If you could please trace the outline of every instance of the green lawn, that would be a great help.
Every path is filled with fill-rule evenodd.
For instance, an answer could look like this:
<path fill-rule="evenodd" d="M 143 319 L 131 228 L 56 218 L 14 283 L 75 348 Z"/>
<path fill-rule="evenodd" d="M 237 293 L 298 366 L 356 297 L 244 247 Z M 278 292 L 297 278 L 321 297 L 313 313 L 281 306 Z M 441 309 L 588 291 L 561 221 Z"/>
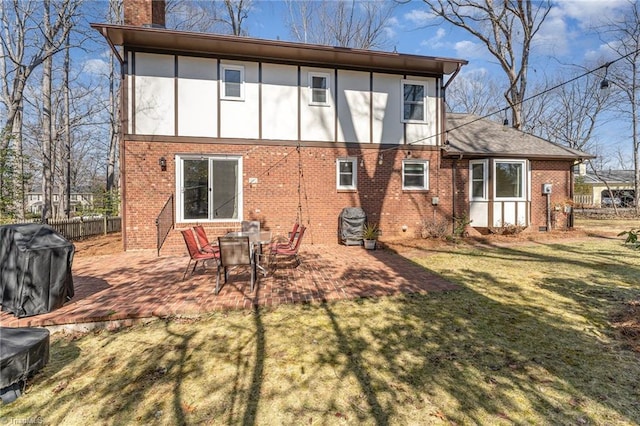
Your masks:
<path fill-rule="evenodd" d="M 615 425 L 640 423 L 640 355 L 618 338 L 610 318 L 630 301 L 640 299 L 640 253 L 623 246 L 620 239 L 594 238 L 579 242 L 525 243 L 506 248 L 454 246 L 431 248 L 414 261 L 462 286 L 460 291 L 319 305 L 284 306 L 269 310 L 218 313 L 196 320 L 158 321 L 114 332 L 104 331 L 83 336 L 52 336 L 50 364 L 30 381 L 26 394 L 12 404 L 1 407 L 0 423 L 18 419 L 38 419 L 50 424 L 284 424 L 288 425 L 361 424 L 534 424 Z"/>

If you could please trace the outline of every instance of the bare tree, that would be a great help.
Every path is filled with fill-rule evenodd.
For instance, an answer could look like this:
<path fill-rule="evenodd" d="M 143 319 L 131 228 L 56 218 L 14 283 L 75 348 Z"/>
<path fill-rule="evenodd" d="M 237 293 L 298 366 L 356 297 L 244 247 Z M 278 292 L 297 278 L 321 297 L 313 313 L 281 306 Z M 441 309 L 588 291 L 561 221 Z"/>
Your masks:
<path fill-rule="evenodd" d="M 446 95 L 446 100 L 449 111 L 454 112 L 462 112 L 482 116 L 487 116 L 501 109 L 496 99 L 500 90 L 496 81 L 489 76 L 486 70 L 477 70 L 466 73 L 462 73 L 455 79 L 447 90 Z"/>
<path fill-rule="evenodd" d="M 369 1 L 333 1 L 325 0 L 319 1 L 309 0 L 297 1 L 289 0 L 287 4 L 289 9 L 289 25 L 292 36 L 298 41 L 317 44 L 366 49 L 382 49 L 388 46 L 388 40 L 385 36 L 397 3 L 393 2 L 377 0 Z"/>
<path fill-rule="evenodd" d="M 556 143 L 578 150 L 589 151 L 591 141 L 598 124 L 598 118 L 607 106 L 609 98 L 608 94 L 595 90 L 600 81 L 598 76 L 591 73 L 583 76 L 584 72 L 580 71 L 576 79 L 567 84 L 561 83 L 567 80 L 567 73 L 563 73 L 558 77 L 559 83 L 551 82 L 548 86 L 557 88 L 551 91 L 543 90 L 545 96 L 541 97 L 538 102 L 531 102 L 528 109 L 527 126 L 532 133 Z M 531 105 L 539 107 L 532 110 Z"/>
<path fill-rule="evenodd" d="M 511 110 L 512 126 L 520 130 L 522 123 L 522 101 L 525 97 L 528 80 L 529 57 L 533 40 L 551 9 L 551 0 L 534 1 L 530 0 L 506 0 L 498 2 L 491 0 L 423 0 L 434 15 L 468 32 L 485 45 L 491 55 L 495 57 L 508 79 L 509 85 L 504 94 L 505 99 Z"/>
<path fill-rule="evenodd" d="M 248 16 L 254 0 L 195 1 L 174 0 L 170 0 L 166 2 L 167 20 L 167 27 L 187 31 L 207 32 L 237 35 L 248 35 L 243 25 Z"/>
<path fill-rule="evenodd" d="M 55 3 L 55 18 L 45 25 L 43 16 L 48 8 L 47 2 L 43 13 L 42 1 L 13 0 L 0 3 L 0 20 L 2 24 L 2 37 L 0 37 L 0 76 L 2 80 L 1 99 L 6 115 L 2 124 L 4 130 L 0 142 L 0 153 L 12 151 L 15 155 L 16 163 L 12 165 L 7 164 L 7 157 L 0 155 L 0 197 L 10 193 L 16 202 L 13 207 L 13 213 L 24 217 L 24 179 L 25 173 L 23 159 L 22 132 L 24 97 L 27 82 L 35 70 L 42 65 L 44 61 L 60 51 L 72 27 L 72 19 L 79 5 L 79 0 L 62 0 Z M 8 168 L 15 170 L 14 178 L 10 180 L 5 179 L 3 171 Z"/>
<path fill-rule="evenodd" d="M 618 60 L 610 62 L 607 68 L 607 80 L 613 95 L 618 101 L 614 103 L 617 112 L 621 118 L 626 119 L 630 123 L 633 163 L 635 179 L 634 183 L 636 214 L 640 214 L 640 166 L 639 162 L 640 148 L 640 43 L 640 5 L 634 1 L 629 1 L 629 8 L 625 13 L 620 15 L 601 29 L 601 36 L 611 40 L 607 44 L 610 49 L 618 55 Z"/>

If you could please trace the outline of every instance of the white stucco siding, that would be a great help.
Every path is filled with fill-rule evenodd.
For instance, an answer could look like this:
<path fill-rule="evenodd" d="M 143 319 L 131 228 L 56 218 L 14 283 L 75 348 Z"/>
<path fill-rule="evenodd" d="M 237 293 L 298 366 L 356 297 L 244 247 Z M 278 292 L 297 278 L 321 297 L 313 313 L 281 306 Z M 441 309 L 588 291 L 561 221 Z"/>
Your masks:
<path fill-rule="evenodd" d="M 221 65 L 226 64 L 244 67 L 243 100 L 220 99 L 220 137 L 225 138 L 238 138 L 257 139 L 259 136 L 259 116 L 260 112 L 259 103 L 259 93 L 258 64 L 254 62 L 221 61 Z"/>
<path fill-rule="evenodd" d="M 175 135 L 175 83 L 174 79 L 175 69 L 175 60 L 173 55 L 166 55 L 142 53 L 137 52 L 135 56 L 135 89 L 134 93 L 135 111 L 135 134 L 162 135 Z"/>
<path fill-rule="evenodd" d="M 469 218 L 472 222 L 472 226 L 477 227 L 487 227 L 489 220 L 488 216 L 490 203 L 483 201 L 477 202 L 471 201 L 469 204 Z"/>
<path fill-rule="evenodd" d="M 401 84 L 402 76 L 396 75 L 382 74 L 374 73 L 373 78 L 373 142 L 378 143 L 401 144 L 404 142 L 404 128 L 401 119 Z"/>
<path fill-rule="evenodd" d="M 133 133 L 133 114 L 134 110 L 133 105 L 133 89 L 134 85 L 135 77 L 133 70 L 133 62 L 134 52 L 128 52 L 127 57 L 127 67 L 126 71 L 127 77 L 126 98 L 127 106 L 127 126 L 125 132 L 130 134 Z"/>
<path fill-rule="evenodd" d="M 436 79 L 430 78 L 408 76 L 407 79 L 413 81 L 423 81 L 427 83 L 426 114 L 426 123 L 406 123 L 406 144 L 431 145 L 436 145 L 438 138 L 437 102 L 436 93 Z M 401 93 L 398 100 L 400 108 L 403 101 Z"/>
<path fill-rule="evenodd" d="M 296 140 L 298 136 L 298 74 L 296 66 L 269 64 L 262 64 L 262 138 L 273 140 Z"/>
<path fill-rule="evenodd" d="M 493 227 L 499 227 L 511 225 L 524 226 L 528 225 L 526 203 L 525 201 L 507 201 L 503 202 L 493 202 Z M 474 223 L 473 226 L 481 226 Z"/>
<path fill-rule="evenodd" d="M 340 70 L 338 73 L 338 80 L 337 84 L 338 92 L 338 136 L 337 140 L 340 142 L 355 142 L 366 143 L 370 142 L 371 135 L 370 128 L 370 101 L 371 97 L 370 90 L 370 73 L 362 72 Z"/>
<path fill-rule="evenodd" d="M 189 57 L 178 57 L 178 136 L 217 137 L 217 98 L 218 94 L 217 73 L 217 63 L 216 59 Z"/>
<path fill-rule="evenodd" d="M 301 120 L 301 139 L 307 141 L 335 141 L 335 101 L 334 96 L 335 86 L 334 69 L 329 69 L 301 67 L 301 94 L 300 98 Z M 328 91 L 326 99 L 326 104 L 322 105 L 312 104 L 312 94 L 309 85 L 309 73 L 326 74 L 328 82 Z"/>

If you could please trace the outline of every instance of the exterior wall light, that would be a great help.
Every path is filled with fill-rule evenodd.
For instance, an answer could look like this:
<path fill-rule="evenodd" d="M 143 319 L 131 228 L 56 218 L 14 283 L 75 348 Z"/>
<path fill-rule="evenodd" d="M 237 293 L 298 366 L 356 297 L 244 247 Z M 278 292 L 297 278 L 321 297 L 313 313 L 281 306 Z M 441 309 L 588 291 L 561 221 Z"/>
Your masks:
<path fill-rule="evenodd" d="M 167 162 L 165 157 L 164 156 L 159 158 L 158 164 L 160 165 L 161 171 L 163 171 L 163 172 L 167 170 Z"/>

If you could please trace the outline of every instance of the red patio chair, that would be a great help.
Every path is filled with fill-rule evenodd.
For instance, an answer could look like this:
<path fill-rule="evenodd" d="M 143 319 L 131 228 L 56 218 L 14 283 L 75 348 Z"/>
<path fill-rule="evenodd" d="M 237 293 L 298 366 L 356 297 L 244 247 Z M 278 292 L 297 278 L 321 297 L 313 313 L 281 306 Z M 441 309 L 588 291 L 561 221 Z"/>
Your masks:
<path fill-rule="evenodd" d="M 297 263 L 296 266 L 300 266 L 301 261 L 298 255 L 299 250 L 306 228 L 305 226 L 301 225 L 298 230 L 298 235 L 294 245 L 290 247 L 279 247 L 277 246 L 271 249 L 270 256 L 270 263 L 271 265 L 275 259 L 277 265 L 277 257 L 280 256 L 294 257 Z"/>
<path fill-rule="evenodd" d="M 213 253 L 201 251 L 197 243 L 196 238 L 192 229 L 189 229 L 181 231 L 190 256 L 189 262 L 185 271 L 183 275 L 183 280 L 185 279 L 191 263 L 193 261 L 195 261 L 192 272 L 191 273 L 193 274 L 199 261 L 202 261 L 204 266 L 206 260 L 215 259 L 219 259 L 219 252 L 213 252 Z"/>
<path fill-rule="evenodd" d="M 295 239 L 296 239 L 297 234 L 299 226 L 298 222 L 295 222 L 291 231 L 288 241 L 284 242 L 273 242 L 270 247 L 271 251 L 279 247 L 282 248 L 293 248 Z"/>
<path fill-rule="evenodd" d="M 214 253 L 220 250 L 219 249 L 218 246 L 211 245 L 208 239 L 205 231 L 202 225 L 193 226 L 193 230 L 196 236 L 198 244 L 199 244 L 200 250 L 209 253 Z"/>

